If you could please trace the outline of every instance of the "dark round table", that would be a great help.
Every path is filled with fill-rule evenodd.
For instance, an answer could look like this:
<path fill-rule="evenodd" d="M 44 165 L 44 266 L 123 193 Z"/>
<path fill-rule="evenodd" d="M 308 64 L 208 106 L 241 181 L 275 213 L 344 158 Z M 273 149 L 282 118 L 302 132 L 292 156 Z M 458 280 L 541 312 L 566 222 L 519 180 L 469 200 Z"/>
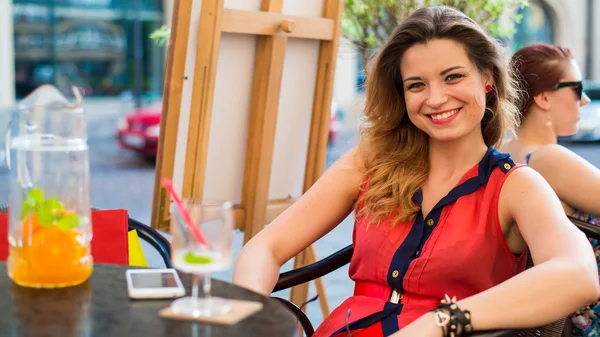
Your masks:
<path fill-rule="evenodd" d="M 49 290 L 20 287 L 12 282 L 7 275 L 6 263 L 0 263 L 0 336 L 70 337 L 74 336 L 81 337 L 103 336 L 118 337 L 139 336 L 143 337 L 166 336 L 180 337 L 263 336 L 291 337 L 297 335 L 296 318 L 276 300 L 255 293 L 228 283 L 213 279 L 213 294 L 222 297 L 263 302 L 263 309 L 235 325 L 225 326 L 166 319 L 158 316 L 158 311 L 170 304 L 173 300 L 130 300 L 128 296 L 125 275 L 128 266 L 95 264 L 93 273 L 90 279 L 80 286 Z M 179 272 L 188 294 L 190 294 L 190 277 Z"/>

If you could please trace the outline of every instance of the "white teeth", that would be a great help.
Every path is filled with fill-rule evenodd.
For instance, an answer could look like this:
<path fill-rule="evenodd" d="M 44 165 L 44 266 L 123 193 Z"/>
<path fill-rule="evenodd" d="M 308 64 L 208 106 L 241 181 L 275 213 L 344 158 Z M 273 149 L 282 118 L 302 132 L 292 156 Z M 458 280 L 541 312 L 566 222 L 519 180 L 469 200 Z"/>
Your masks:
<path fill-rule="evenodd" d="M 459 109 L 455 109 L 444 113 L 431 115 L 431 118 L 437 120 L 442 120 L 450 117 L 455 114 L 459 111 Z"/>

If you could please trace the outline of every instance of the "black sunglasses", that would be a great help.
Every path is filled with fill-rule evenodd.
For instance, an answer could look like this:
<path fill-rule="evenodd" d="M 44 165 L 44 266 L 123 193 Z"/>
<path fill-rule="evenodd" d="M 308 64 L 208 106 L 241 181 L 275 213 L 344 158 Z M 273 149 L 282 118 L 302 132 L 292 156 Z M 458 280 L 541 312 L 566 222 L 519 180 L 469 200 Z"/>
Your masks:
<path fill-rule="evenodd" d="M 581 100 L 583 95 L 583 86 L 582 81 L 572 81 L 570 82 L 560 82 L 556 84 L 553 88 L 554 89 L 558 89 L 566 87 L 570 87 L 573 88 L 577 96 L 578 100 Z"/>

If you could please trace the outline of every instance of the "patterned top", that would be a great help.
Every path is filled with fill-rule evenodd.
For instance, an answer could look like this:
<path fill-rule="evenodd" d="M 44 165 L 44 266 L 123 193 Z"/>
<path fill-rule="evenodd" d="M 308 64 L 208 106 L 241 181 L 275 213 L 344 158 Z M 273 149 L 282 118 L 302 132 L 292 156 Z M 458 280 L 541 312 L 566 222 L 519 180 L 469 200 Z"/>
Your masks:
<path fill-rule="evenodd" d="M 600 302 L 596 301 L 572 314 L 570 317 L 573 324 L 573 337 L 596 337 L 600 336 Z M 581 211 L 575 211 L 571 216 L 575 218 L 589 223 L 595 225 L 600 226 L 600 218 Z M 592 238 L 588 238 L 594 250 L 598 267 L 600 272 L 600 245 L 598 241 Z M 527 165 L 532 153 L 528 153 L 523 163 Z"/>
<path fill-rule="evenodd" d="M 413 220 L 391 226 L 392 215 L 383 220 L 380 225 L 372 224 L 368 218 L 356 218 L 353 236 L 354 251 L 349 270 L 349 276 L 355 283 L 354 295 L 345 301 L 328 316 L 315 332 L 315 337 L 336 336 L 347 336 L 348 331 L 361 336 L 388 336 L 435 308 L 446 294 L 459 300 L 481 292 L 503 282 L 525 269 L 528 252 L 515 256 L 507 246 L 497 216 L 497 208 L 500 191 L 506 178 L 519 167 L 515 165 L 508 155 L 489 148 L 483 159 L 466 173 L 455 187 L 426 215 L 419 213 Z M 415 203 L 422 204 L 423 196 L 420 189 L 413 197 Z"/>
<path fill-rule="evenodd" d="M 596 301 L 579 310 L 571 315 L 571 319 L 574 327 L 573 336 L 578 337 L 596 337 L 600 336 L 600 301 Z M 588 214 L 577 210 L 572 216 L 576 218 L 594 225 L 600 226 L 600 218 Z M 598 267 L 600 273 L 600 245 L 597 239 L 588 238 L 594 250 Z"/>

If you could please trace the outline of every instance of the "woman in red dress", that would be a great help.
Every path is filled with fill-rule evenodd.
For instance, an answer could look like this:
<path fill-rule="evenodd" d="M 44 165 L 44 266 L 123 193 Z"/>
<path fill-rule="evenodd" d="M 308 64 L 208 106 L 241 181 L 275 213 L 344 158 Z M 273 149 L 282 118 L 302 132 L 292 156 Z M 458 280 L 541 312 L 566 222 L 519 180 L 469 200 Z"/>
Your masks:
<path fill-rule="evenodd" d="M 235 265 L 234 283 L 266 295 L 270 294 L 277 280 L 280 266 L 331 230 L 353 210 L 357 212 L 353 240 L 354 252 L 348 273 L 355 283 L 354 294 L 331 313 L 316 331 L 315 336 L 405 336 L 435 336 L 466 335 L 473 330 L 534 327 L 553 322 L 599 297 L 598 275 L 592 250 L 585 237 L 567 219 L 556 196 L 543 178 L 529 168 L 515 165 L 508 155 L 495 150 L 506 131 L 515 126 L 517 111 L 513 101 L 515 93 L 500 45 L 472 20 L 458 11 L 442 6 L 419 9 L 397 28 L 375 57 L 367 77 L 365 120 L 359 145 L 344 155 L 292 206 L 245 245 Z M 529 250 L 536 267 L 523 271 Z M 440 302 L 448 296 L 457 300 Z"/>

